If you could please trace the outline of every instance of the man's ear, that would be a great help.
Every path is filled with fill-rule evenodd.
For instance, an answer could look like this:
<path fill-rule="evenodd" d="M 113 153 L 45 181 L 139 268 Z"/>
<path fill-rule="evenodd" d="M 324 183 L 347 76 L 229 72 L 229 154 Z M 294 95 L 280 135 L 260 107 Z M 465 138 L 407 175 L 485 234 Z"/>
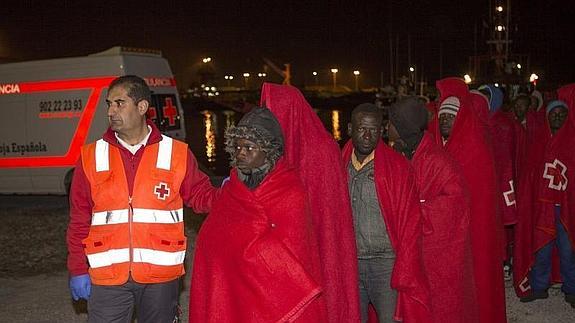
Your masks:
<path fill-rule="evenodd" d="M 147 113 L 149 106 L 149 101 L 145 100 L 140 100 L 137 105 L 139 114 L 141 115 L 145 115 Z"/>
<path fill-rule="evenodd" d="M 352 134 L 352 124 L 350 121 L 348 124 L 347 130 L 348 136 L 350 136 L 351 138 Z"/>

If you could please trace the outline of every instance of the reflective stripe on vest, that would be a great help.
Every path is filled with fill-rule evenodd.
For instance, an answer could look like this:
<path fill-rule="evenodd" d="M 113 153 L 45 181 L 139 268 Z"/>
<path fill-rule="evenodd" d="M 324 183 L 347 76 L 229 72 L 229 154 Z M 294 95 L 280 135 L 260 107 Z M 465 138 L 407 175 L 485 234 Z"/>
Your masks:
<path fill-rule="evenodd" d="M 102 139 L 101 139 L 96 142 L 95 152 L 96 166 L 96 172 L 107 171 L 109 170 L 109 145 L 107 142 Z"/>
<path fill-rule="evenodd" d="M 109 266 L 113 264 L 127 262 L 130 260 L 129 253 L 129 248 L 124 248 L 122 249 L 112 249 L 102 252 L 87 255 L 88 260 L 91 268 L 97 268 Z"/>
<path fill-rule="evenodd" d="M 162 139 L 159 143 L 159 148 L 157 160 L 156 167 L 160 169 L 170 170 L 171 166 L 171 159 L 173 139 L 162 134 Z M 109 171 L 109 143 L 102 139 L 99 139 L 96 143 L 95 155 L 96 163 L 96 171 L 99 172 L 105 171 Z"/>
<path fill-rule="evenodd" d="M 185 257 L 185 251 L 169 252 L 139 248 L 134 248 L 132 261 L 136 263 L 149 263 L 155 265 L 169 266 L 182 264 Z M 127 262 L 130 260 L 129 253 L 129 248 L 125 248 L 121 249 L 113 249 L 102 252 L 87 255 L 91 268 L 99 268 L 109 266 L 115 264 Z"/>
<path fill-rule="evenodd" d="M 139 262 L 165 266 L 178 265 L 183 263 L 184 261 L 186 251 L 167 252 L 163 251 L 148 249 L 134 248 L 133 253 L 133 262 Z"/>
<path fill-rule="evenodd" d="M 176 223 L 183 222 L 183 208 L 176 210 L 168 210 L 170 211 L 163 210 L 147 209 L 135 208 L 133 211 L 132 221 L 135 223 Z M 93 213 L 91 225 L 100 225 L 115 224 L 128 223 L 129 219 L 129 209 L 121 209 L 123 210 L 118 210 L 98 212 Z"/>

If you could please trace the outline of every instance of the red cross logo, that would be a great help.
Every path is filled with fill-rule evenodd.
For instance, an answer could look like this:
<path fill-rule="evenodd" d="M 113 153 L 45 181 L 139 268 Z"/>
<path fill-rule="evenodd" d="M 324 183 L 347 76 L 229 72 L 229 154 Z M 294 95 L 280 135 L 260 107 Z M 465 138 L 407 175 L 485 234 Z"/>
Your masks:
<path fill-rule="evenodd" d="M 156 120 L 157 116 L 157 112 L 155 107 L 150 106 L 147 112 L 147 117 L 151 120 Z"/>
<path fill-rule="evenodd" d="M 511 206 L 516 204 L 515 197 L 514 185 L 513 180 L 510 180 L 509 182 L 510 190 L 503 193 L 506 204 L 506 206 Z"/>
<path fill-rule="evenodd" d="M 166 104 L 163 108 L 163 113 L 164 117 L 168 118 L 169 126 L 175 126 L 175 118 L 178 114 L 175 106 L 173 105 L 172 98 L 168 97 L 166 98 L 165 99 L 165 104 Z"/>
<path fill-rule="evenodd" d="M 543 178 L 549 179 L 548 187 L 557 190 L 562 191 L 566 190 L 568 181 L 566 174 L 567 168 L 562 162 L 556 159 L 551 163 L 546 163 L 544 173 Z"/>
<path fill-rule="evenodd" d="M 157 195 L 158 199 L 165 200 L 170 194 L 170 189 L 167 185 L 166 183 L 160 182 L 159 184 L 155 186 L 154 191 L 155 194 Z"/>
<path fill-rule="evenodd" d="M 531 288 L 530 284 L 529 283 L 528 276 L 527 276 L 520 282 L 518 286 L 519 288 L 522 292 L 526 292 L 530 290 Z"/>

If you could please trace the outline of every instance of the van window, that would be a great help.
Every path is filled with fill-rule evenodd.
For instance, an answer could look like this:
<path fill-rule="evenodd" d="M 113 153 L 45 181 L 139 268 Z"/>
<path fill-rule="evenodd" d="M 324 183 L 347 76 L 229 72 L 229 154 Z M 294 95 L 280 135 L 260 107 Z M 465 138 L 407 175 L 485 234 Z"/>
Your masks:
<path fill-rule="evenodd" d="M 149 119 L 153 121 L 159 129 L 162 132 L 174 130 L 179 130 L 181 127 L 178 102 L 175 94 L 152 94 L 152 101 L 147 114 Z"/>

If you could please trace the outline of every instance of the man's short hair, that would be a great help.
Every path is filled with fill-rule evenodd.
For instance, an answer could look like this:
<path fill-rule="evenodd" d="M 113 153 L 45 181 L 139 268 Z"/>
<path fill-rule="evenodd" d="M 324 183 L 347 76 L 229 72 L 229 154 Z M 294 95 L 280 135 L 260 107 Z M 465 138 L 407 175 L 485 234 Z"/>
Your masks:
<path fill-rule="evenodd" d="M 145 80 L 135 75 L 126 75 L 117 78 L 112 81 L 108 87 L 108 91 L 109 91 L 116 87 L 121 86 L 127 90 L 127 94 L 137 105 L 140 101 L 145 100 L 151 103 L 151 92 Z"/>
<path fill-rule="evenodd" d="M 374 104 L 370 103 L 364 103 L 355 107 L 352 112 L 351 117 L 351 118 L 352 123 L 358 115 L 364 113 L 371 114 L 375 115 L 377 119 L 380 124 L 383 124 L 383 111 Z"/>

